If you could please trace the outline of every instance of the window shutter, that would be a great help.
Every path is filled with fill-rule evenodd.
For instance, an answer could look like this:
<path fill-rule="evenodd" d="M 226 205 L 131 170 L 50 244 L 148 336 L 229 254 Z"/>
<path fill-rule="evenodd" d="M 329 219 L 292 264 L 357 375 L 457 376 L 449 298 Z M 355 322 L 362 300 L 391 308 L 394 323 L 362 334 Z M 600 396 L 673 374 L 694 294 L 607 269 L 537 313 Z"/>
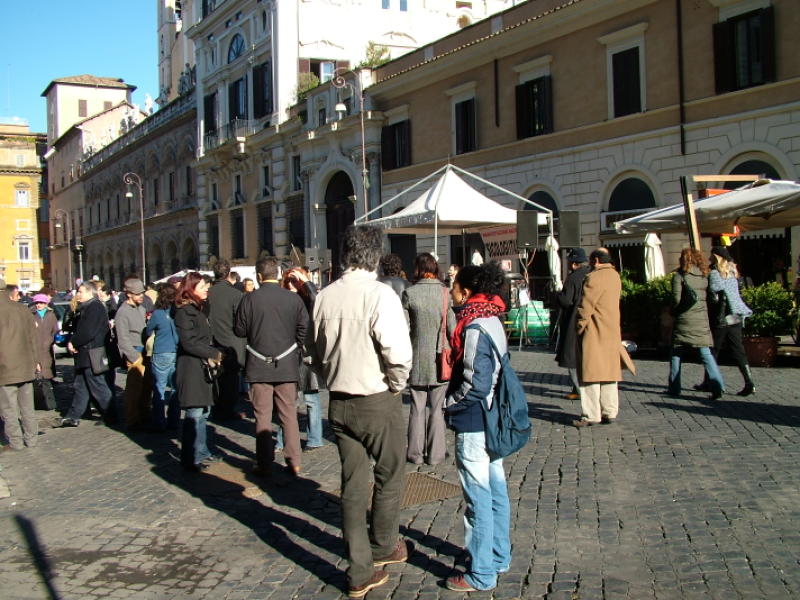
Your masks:
<path fill-rule="evenodd" d="M 382 166 L 384 170 L 390 170 L 396 167 L 396 162 L 394 136 L 394 130 L 393 126 L 387 126 L 382 128 L 381 139 L 381 144 Z"/>
<path fill-rule="evenodd" d="M 259 118 L 265 115 L 266 113 L 264 105 L 265 101 L 264 94 L 264 74 L 263 65 L 257 65 L 252 70 L 253 91 L 254 103 L 254 117 Z"/>
<path fill-rule="evenodd" d="M 273 91 L 272 68 L 271 61 L 266 61 L 263 65 L 264 94 L 264 102 L 265 114 L 269 114 L 273 112 Z"/>
<path fill-rule="evenodd" d="M 728 21 L 724 21 L 713 25 L 713 31 L 715 74 L 715 89 L 717 94 L 724 93 L 730 91 L 734 88 L 735 66 L 734 62 L 733 31 L 732 23 Z"/>
<path fill-rule="evenodd" d="M 236 118 L 238 108 L 237 95 L 237 91 L 238 81 L 232 83 L 228 85 L 229 105 L 229 111 L 228 120 L 230 121 Z"/>
<path fill-rule="evenodd" d="M 468 151 L 473 151 L 477 149 L 477 112 L 476 99 L 472 98 L 467 103 L 466 116 L 468 120 L 467 124 L 468 138 Z"/>
<path fill-rule="evenodd" d="M 466 136 L 464 112 L 465 114 L 465 102 L 455 104 L 455 115 L 456 137 L 456 143 L 455 154 L 461 154 L 465 152 L 465 138 Z"/>
<path fill-rule="evenodd" d="M 205 130 L 206 134 L 213 133 L 217 128 L 215 109 L 216 94 L 211 94 L 204 97 L 204 110 Z"/>
<path fill-rule="evenodd" d="M 762 61 L 763 82 L 772 82 L 776 81 L 776 65 L 775 42 L 774 9 L 773 5 L 762 9 L 760 16 L 761 33 L 760 44 L 760 53 Z"/>
<path fill-rule="evenodd" d="M 553 113 L 552 86 L 552 79 L 549 75 L 541 78 L 539 87 L 540 91 L 542 123 L 543 124 L 542 135 L 554 132 Z"/>
<path fill-rule="evenodd" d="M 402 153 L 400 166 L 407 166 L 411 164 L 411 130 L 410 119 L 408 119 L 399 124 L 401 127 L 400 131 L 401 135 L 402 143 L 401 145 Z"/>
<path fill-rule="evenodd" d="M 516 104 L 516 117 L 517 139 L 523 139 L 532 136 L 531 117 L 531 110 L 532 102 L 530 90 L 530 81 L 522 84 L 515 86 Z"/>
<path fill-rule="evenodd" d="M 641 111 L 641 95 L 639 65 L 639 55 L 638 46 L 614 54 L 612 58 L 614 117 L 620 117 Z"/>

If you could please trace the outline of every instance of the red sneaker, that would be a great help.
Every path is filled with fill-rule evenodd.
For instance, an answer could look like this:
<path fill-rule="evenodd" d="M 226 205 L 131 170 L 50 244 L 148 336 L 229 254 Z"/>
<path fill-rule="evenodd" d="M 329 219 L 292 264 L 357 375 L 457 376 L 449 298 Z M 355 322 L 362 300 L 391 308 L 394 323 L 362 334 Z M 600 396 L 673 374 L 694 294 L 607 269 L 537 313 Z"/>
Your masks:
<path fill-rule="evenodd" d="M 468 592 L 481 591 L 469 584 L 465 579 L 464 574 L 458 574 L 448 578 L 445 582 L 447 589 L 462 592 Z"/>

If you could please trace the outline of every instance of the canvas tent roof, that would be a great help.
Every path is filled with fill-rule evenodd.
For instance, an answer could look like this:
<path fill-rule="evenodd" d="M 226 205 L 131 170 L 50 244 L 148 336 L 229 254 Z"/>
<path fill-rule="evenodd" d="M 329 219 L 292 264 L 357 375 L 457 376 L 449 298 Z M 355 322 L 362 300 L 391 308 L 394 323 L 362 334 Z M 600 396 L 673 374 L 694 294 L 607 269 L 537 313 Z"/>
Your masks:
<path fill-rule="evenodd" d="M 729 192 L 695 201 L 694 208 L 699 229 L 706 233 L 729 233 L 734 231 L 734 226 L 738 226 L 741 231 L 748 231 L 788 227 L 800 225 L 800 184 L 790 181 L 759 180 L 753 183 Z M 654 232 L 685 232 L 687 225 L 683 203 L 655 210 L 615 223 L 616 232 L 624 234 Z"/>
<path fill-rule="evenodd" d="M 398 197 L 442 171 L 445 171 L 426 191 L 420 194 L 406 207 L 392 215 L 365 221 L 369 224 L 380 227 L 388 233 L 431 234 L 436 231 L 440 235 L 458 235 L 463 231 L 473 232 L 499 225 L 516 224 L 516 210 L 508 208 L 489 198 L 468 184 L 457 172 L 467 175 L 520 200 L 524 203 L 532 204 L 544 212 L 549 211 L 512 192 L 499 187 L 453 165 L 448 165 L 403 192 L 380 205 L 386 206 Z"/>

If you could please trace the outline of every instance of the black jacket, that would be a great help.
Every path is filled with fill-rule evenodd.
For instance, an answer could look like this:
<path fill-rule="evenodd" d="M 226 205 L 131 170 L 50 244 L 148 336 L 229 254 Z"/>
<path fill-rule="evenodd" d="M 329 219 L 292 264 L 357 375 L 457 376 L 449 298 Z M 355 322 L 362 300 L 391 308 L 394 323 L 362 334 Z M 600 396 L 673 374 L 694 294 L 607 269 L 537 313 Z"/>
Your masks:
<path fill-rule="evenodd" d="M 244 294 L 226 280 L 222 279 L 215 282 L 208 293 L 209 319 L 212 328 L 214 344 L 229 356 L 235 353 L 239 366 L 245 366 L 245 341 L 233 332 L 236 312 L 243 295 Z"/>
<path fill-rule="evenodd" d="M 590 269 L 588 265 L 571 272 L 566 278 L 562 291 L 556 294 L 556 301 L 560 309 L 559 330 L 559 337 L 556 352 L 556 359 L 559 365 L 565 368 L 577 368 L 577 332 L 576 328 L 577 314 L 577 307 L 581 299 L 584 280 Z"/>
<path fill-rule="evenodd" d="M 105 305 L 98 299 L 94 298 L 79 305 L 74 322 L 74 331 L 70 341 L 78 352 L 74 357 L 76 369 L 91 367 L 88 350 L 90 349 L 104 346 L 110 329 Z"/>
<path fill-rule="evenodd" d="M 299 295 L 282 288 L 275 282 L 264 282 L 259 289 L 244 296 L 237 311 L 234 329 L 237 336 L 246 337 L 248 345 L 264 356 L 278 357 L 296 343 L 298 348 L 290 354 L 279 361 L 268 363 L 247 351 L 245 378 L 252 383 L 266 383 L 297 382 L 299 378 L 299 364 L 309 323 L 307 310 Z"/>
<path fill-rule="evenodd" d="M 179 401 L 182 408 L 192 408 L 213 406 L 214 402 L 213 386 L 205 381 L 203 370 L 203 359 L 217 358 L 221 352 L 212 345 L 212 332 L 207 315 L 191 303 L 176 309 L 175 314 L 175 323 L 179 338 L 179 342 L 176 370 L 176 383 Z"/>

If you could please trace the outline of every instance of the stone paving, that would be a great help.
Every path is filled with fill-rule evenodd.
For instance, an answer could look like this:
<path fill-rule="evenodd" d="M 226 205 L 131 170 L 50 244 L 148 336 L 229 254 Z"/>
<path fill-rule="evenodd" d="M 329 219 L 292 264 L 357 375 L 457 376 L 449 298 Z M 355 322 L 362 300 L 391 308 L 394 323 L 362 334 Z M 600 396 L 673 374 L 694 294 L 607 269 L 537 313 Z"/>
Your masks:
<path fill-rule="evenodd" d="M 617 423 L 576 430 L 568 424 L 579 411 L 578 403 L 564 398 L 568 380 L 547 352 L 529 350 L 512 354 L 528 392 L 536 436 L 526 448 L 506 461 L 513 520 L 513 564 L 493 592 L 471 593 L 474 598 L 601 599 L 800 598 L 800 467 L 800 371 L 794 368 L 755 369 L 758 394 L 745 399 L 729 394 L 716 403 L 691 390 L 678 399 L 661 396 L 667 364 L 638 359 L 639 375 L 621 384 L 621 412 Z M 339 530 L 339 459 L 334 444 L 304 455 L 304 479 L 263 485 L 245 473 L 253 457 L 252 421 L 241 421 L 233 429 L 214 423 L 217 445 L 227 459 L 204 474 L 186 474 L 177 466 L 177 440 L 164 434 L 125 434 L 85 420 L 78 429 L 49 429 L 52 416 L 41 412 L 43 434 L 36 449 L 0 454 L 0 474 L 8 483 L 11 496 L 0 500 L 0 599 L 84 599 L 88 598 L 195 599 L 340 598 L 345 587 L 343 548 Z M 425 600 L 461 598 L 440 585 L 459 559 L 463 540 L 463 501 L 457 497 L 404 508 L 400 531 L 417 545 L 408 564 L 390 566 L 390 583 L 371 592 L 367 599 Z M 457 478 L 452 460 L 436 467 L 411 467 L 457 484 Z M 730 389 L 736 391 L 742 382 L 734 367 L 722 367 Z M 684 386 L 700 380 L 700 365 L 685 365 Z M 69 386 L 61 386 L 62 401 L 68 400 Z M 69 380 L 69 368 L 59 367 Z"/>

